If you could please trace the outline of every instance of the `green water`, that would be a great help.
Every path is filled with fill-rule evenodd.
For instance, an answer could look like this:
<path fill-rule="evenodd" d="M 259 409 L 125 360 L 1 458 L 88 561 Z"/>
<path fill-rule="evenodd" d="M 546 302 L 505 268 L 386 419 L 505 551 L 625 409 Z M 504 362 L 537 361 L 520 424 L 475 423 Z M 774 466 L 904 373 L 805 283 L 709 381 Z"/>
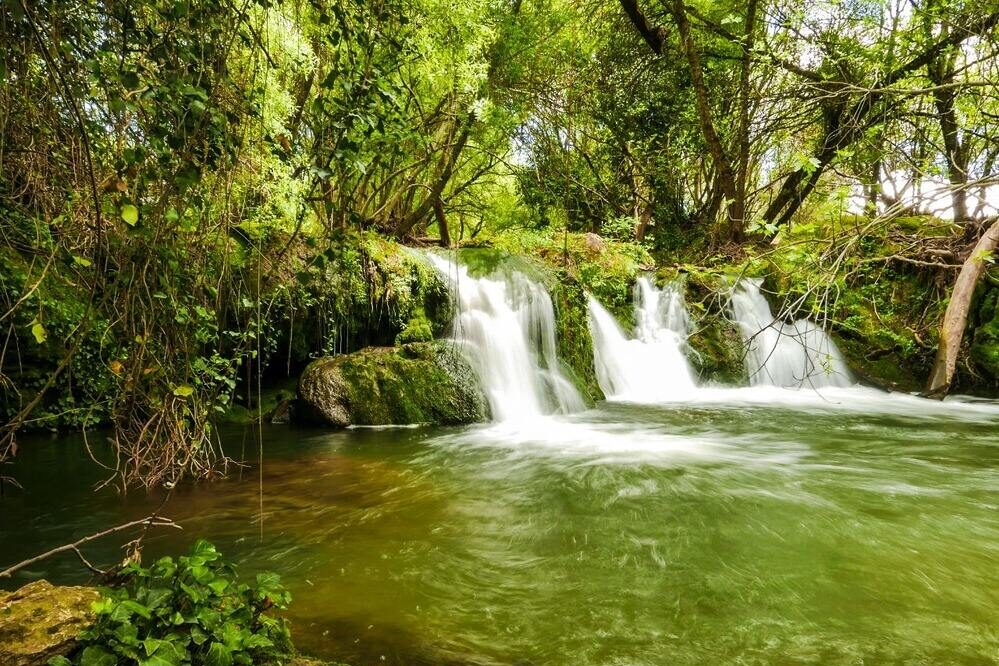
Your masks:
<path fill-rule="evenodd" d="M 741 402 L 665 407 L 609 405 L 571 419 L 510 427 L 325 431 L 271 427 L 265 430 L 261 517 L 258 470 L 252 463 L 223 482 L 175 489 L 164 513 L 185 526 L 183 533 L 160 533 L 147 545 L 147 557 L 184 548 L 198 536 L 207 536 L 241 564 L 241 572 L 278 569 L 293 592 L 293 634 L 302 650 L 356 664 L 995 664 L 999 658 L 999 410 L 911 406 L 889 415 L 861 398 L 852 410 L 830 405 L 771 406 Z M 0 503 L 0 565 L 150 511 L 162 497 L 90 490 L 99 472 L 82 454 L 79 437 L 22 440 L 21 456 L 10 470 L 26 486 Z M 7 587 L 41 574 L 64 583 L 87 579 L 69 558 L 48 561 Z M 230 454 L 256 460 L 256 430 L 226 433 Z M 96 561 L 114 561 L 116 544 L 88 549 Z"/>

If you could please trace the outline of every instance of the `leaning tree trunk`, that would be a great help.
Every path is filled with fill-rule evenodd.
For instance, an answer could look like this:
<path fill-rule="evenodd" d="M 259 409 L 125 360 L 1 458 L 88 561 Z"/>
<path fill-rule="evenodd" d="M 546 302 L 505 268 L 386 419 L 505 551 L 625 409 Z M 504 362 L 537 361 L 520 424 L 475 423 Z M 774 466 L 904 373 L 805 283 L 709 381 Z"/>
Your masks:
<path fill-rule="evenodd" d="M 985 265 L 986 256 L 999 246 L 999 219 L 997 219 L 980 238 L 970 255 L 963 265 L 957 279 L 940 329 L 938 353 L 925 390 L 926 396 L 942 399 L 950 389 L 955 371 L 959 352 L 975 288 Z"/>

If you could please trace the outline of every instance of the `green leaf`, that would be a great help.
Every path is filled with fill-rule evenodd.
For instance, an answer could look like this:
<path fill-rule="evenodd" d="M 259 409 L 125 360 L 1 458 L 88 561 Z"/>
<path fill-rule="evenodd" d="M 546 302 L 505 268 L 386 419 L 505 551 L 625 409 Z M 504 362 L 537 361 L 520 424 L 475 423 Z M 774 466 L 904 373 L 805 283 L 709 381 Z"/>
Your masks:
<path fill-rule="evenodd" d="M 221 643 L 217 642 L 213 642 L 209 647 L 204 659 L 205 666 L 231 666 L 233 662 L 231 650 Z"/>
<path fill-rule="evenodd" d="M 122 600 L 115 608 L 110 617 L 113 621 L 120 622 L 128 622 L 134 614 L 146 619 L 151 619 L 151 614 L 148 608 L 142 604 L 132 600 Z"/>
<path fill-rule="evenodd" d="M 244 643 L 244 649 L 262 648 L 273 647 L 274 643 L 268 638 L 260 634 L 254 634 L 247 638 Z"/>
<path fill-rule="evenodd" d="M 173 389 L 173 395 L 180 397 L 187 397 L 191 396 L 194 392 L 194 388 L 190 386 L 186 385 L 182 385 Z"/>
<path fill-rule="evenodd" d="M 215 546 L 210 542 L 204 539 L 199 539 L 192 548 L 192 555 L 194 556 L 203 558 L 203 561 L 213 561 L 218 559 L 219 554 Z"/>
<path fill-rule="evenodd" d="M 41 322 L 36 319 L 31 323 L 31 332 L 38 344 L 44 343 L 47 338 L 47 333 Z"/>
<path fill-rule="evenodd" d="M 278 574 L 271 572 L 264 572 L 256 576 L 256 580 L 258 592 L 261 596 L 272 596 L 281 594 L 284 590 L 281 584 L 281 580 Z"/>
<path fill-rule="evenodd" d="M 125 645 L 138 645 L 138 629 L 133 623 L 124 623 L 115 628 L 113 632 L 114 637 L 120 642 Z"/>
<path fill-rule="evenodd" d="M 165 588 L 154 588 L 147 591 L 143 600 L 146 606 L 151 610 L 157 608 L 172 596 L 172 590 Z"/>
<path fill-rule="evenodd" d="M 171 653 L 160 654 L 158 653 L 148 658 L 139 660 L 139 666 L 178 666 L 182 663 L 182 659 L 174 659 Z"/>
<path fill-rule="evenodd" d="M 140 664 L 147 666 L 177 666 L 183 662 L 189 656 L 186 651 L 171 641 L 151 638 L 147 638 L 143 642 L 147 654 L 149 658 L 145 660 L 140 660 Z"/>
<path fill-rule="evenodd" d="M 229 585 L 229 581 L 228 581 L 223 578 L 217 578 L 206 584 L 216 595 L 221 595 Z"/>
<path fill-rule="evenodd" d="M 73 259 L 74 263 L 83 267 L 89 267 L 93 264 L 90 260 L 84 257 L 73 255 Z"/>
<path fill-rule="evenodd" d="M 136 206 L 132 204 L 124 204 L 121 208 L 121 216 L 122 220 L 131 226 L 135 226 L 138 220 L 139 212 Z"/>
<path fill-rule="evenodd" d="M 72 662 L 64 656 L 60 655 L 52 657 L 46 662 L 48 666 L 72 666 Z"/>
<path fill-rule="evenodd" d="M 80 661 L 80 666 L 116 666 L 117 660 L 113 654 L 104 648 L 99 646 L 89 646 L 83 650 Z"/>

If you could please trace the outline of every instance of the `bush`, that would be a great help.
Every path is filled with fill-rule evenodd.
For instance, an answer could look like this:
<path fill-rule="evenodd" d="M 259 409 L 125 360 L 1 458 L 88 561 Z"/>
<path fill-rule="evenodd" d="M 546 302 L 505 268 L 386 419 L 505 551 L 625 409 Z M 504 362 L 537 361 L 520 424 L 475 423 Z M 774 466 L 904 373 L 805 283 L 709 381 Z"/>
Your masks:
<path fill-rule="evenodd" d="M 70 658 L 56 657 L 49 661 L 49 666 L 114 666 L 120 664 L 147 666 L 225 666 L 259 664 L 279 664 L 291 651 L 288 627 L 284 620 L 266 614 L 270 608 L 286 608 L 291 596 L 281 587 L 279 577 L 272 573 L 258 574 L 255 588 L 238 582 L 234 566 L 226 562 L 211 543 L 200 539 L 194 546 L 190 555 L 177 558 L 164 557 L 147 569 L 135 564 L 127 565 L 122 572 L 125 582 L 122 586 L 102 590 L 103 597 L 93 604 L 98 619 L 80 635 L 80 647 Z"/>

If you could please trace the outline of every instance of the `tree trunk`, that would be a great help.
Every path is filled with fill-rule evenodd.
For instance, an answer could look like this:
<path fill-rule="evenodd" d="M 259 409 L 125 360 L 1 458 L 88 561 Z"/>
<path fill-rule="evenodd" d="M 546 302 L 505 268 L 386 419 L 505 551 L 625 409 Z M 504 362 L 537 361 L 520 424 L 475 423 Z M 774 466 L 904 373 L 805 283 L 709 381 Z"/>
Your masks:
<path fill-rule="evenodd" d="M 871 163 L 871 181 L 869 185 L 866 200 L 865 210 L 872 218 L 878 215 L 879 204 L 882 196 L 882 161 L 880 157 Z"/>
<path fill-rule="evenodd" d="M 944 155 L 948 169 L 948 179 L 950 183 L 954 221 L 966 221 L 970 218 L 967 203 L 968 159 L 966 147 L 961 137 L 961 130 L 955 107 L 955 102 L 958 91 L 953 85 L 956 77 L 955 71 L 957 50 L 955 49 L 941 55 L 927 67 L 930 79 L 936 88 L 933 93 L 933 97 L 944 145 Z"/>
<path fill-rule="evenodd" d="M 741 237 L 745 218 L 745 197 L 740 195 L 736 170 L 730 157 L 716 129 L 706 87 L 700 55 L 694 41 L 687 13 L 687 8 L 682 0 L 672 0 L 668 8 L 678 28 L 681 46 L 687 61 L 695 94 L 696 107 L 701 131 L 715 168 L 715 182 L 727 204 L 729 236 L 734 239 Z M 666 29 L 651 24 L 638 6 L 637 0 L 619 0 L 630 21 L 656 55 L 661 55 L 665 48 Z M 755 22 L 755 0 L 752 1 L 751 14 L 747 21 Z"/>
<path fill-rule="evenodd" d="M 986 255 L 996 250 L 999 245 L 999 219 L 996 219 L 982 236 L 963 265 L 957 279 L 940 329 L 938 353 L 925 390 L 926 396 L 942 399 L 950 389 L 956 368 L 959 353 L 975 288 L 983 270 Z"/>
<path fill-rule="evenodd" d="M 737 241 L 742 240 L 747 209 L 747 189 L 750 166 L 750 115 L 751 77 L 755 39 L 756 18 L 758 7 L 758 0 L 749 0 L 746 14 L 744 32 L 743 55 L 740 71 L 739 100 L 738 151 L 736 169 L 736 190 L 738 219 L 730 219 L 730 223 L 734 222 L 729 231 L 731 239 Z"/>
<path fill-rule="evenodd" d="M 452 176 L 458 160 L 469 138 L 475 119 L 475 115 L 470 113 L 463 123 L 457 140 L 449 147 L 445 146 L 439 173 L 428 195 L 419 206 L 403 219 L 396 228 L 395 233 L 398 237 L 404 237 L 422 220 L 430 213 L 435 201 L 439 199 Z"/>
<path fill-rule="evenodd" d="M 440 244 L 444 247 L 451 247 L 451 242 L 448 225 L 442 201 L 438 197 L 433 204 L 434 215 L 438 226 L 440 240 Z"/>
<path fill-rule="evenodd" d="M 670 10 L 677 25 L 688 64 L 695 93 L 696 106 L 703 136 L 707 144 L 715 166 L 717 183 L 727 201 L 729 228 L 736 235 L 741 235 L 745 212 L 745 201 L 739 194 L 734 169 L 720 137 L 716 130 L 710 105 L 699 52 L 693 39 L 685 5 L 681 0 L 673 0 Z"/>

